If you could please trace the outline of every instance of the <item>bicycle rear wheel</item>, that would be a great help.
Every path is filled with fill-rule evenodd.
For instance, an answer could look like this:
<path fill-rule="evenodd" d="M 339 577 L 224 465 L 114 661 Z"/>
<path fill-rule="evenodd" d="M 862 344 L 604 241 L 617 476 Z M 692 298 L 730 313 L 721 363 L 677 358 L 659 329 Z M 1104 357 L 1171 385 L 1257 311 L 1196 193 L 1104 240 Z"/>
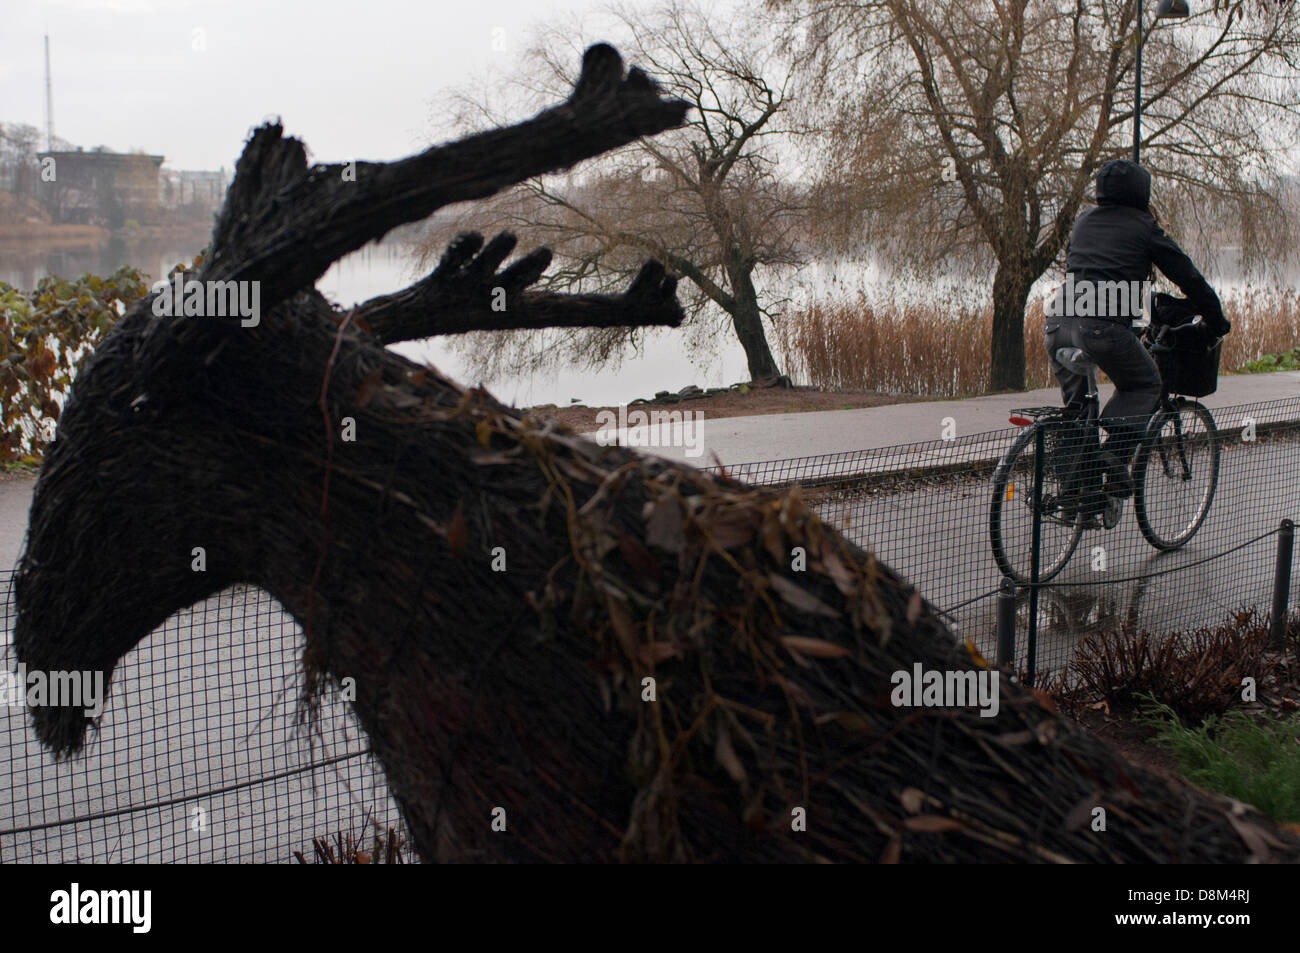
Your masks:
<path fill-rule="evenodd" d="M 1030 584 L 1033 531 L 1033 489 L 1035 469 L 1035 427 L 1028 427 L 1017 439 L 995 469 L 989 523 L 991 548 L 1000 570 L 1019 585 Z M 1077 517 L 1066 520 L 1052 504 L 1063 495 L 1061 467 L 1054 465 L 1053 449 L 1061 442 L 1055 430 L 1045 434 L 1045 453 L 1042 488 L 1044 507 L 1040 530 L 1039 582 L 1047 581 L 1062 571 L 1075 551 L 1083 531 L 1082 520 Z"/>
<path fill-rule="evenodd" d="M 1194 536 L 1205 520 L 1216 489 L 1220 463 L 1220 446 L 1215 423 L 1208 409 L 1198 402 L 1181 398 L 1173 409 L 1163 408 L 1154 415 L 1139 449 L 1133 468 L 1135 513 L 1141 533 L 1153 547 L 1163 550 L 1173 550 L 1182 547 Z"/>

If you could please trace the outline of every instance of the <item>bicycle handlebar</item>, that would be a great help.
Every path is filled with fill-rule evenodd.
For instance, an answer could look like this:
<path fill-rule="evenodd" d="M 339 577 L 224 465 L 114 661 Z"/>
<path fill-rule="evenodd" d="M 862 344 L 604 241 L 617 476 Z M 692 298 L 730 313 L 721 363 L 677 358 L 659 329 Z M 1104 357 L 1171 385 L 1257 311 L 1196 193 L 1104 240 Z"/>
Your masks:
<path fill-rule="evenodd" d="M 1180 335 L 1190 330 L 1202 328 L 1205 324 L 1202 315 L 1196 315 L 1191 322 L 1180 326 L 1163 325 L 1151 344 L 1151 349 L 1155 351 L 1166 351 L 1172 349 L 1171 345 L 1165 343 L 1167 337 Z"/>

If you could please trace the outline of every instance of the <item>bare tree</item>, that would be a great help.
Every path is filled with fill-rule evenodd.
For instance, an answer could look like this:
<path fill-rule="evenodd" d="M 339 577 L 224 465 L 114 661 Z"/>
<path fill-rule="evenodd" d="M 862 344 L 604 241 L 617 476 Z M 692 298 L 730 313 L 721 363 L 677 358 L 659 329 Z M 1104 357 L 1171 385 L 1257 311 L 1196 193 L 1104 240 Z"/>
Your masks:
<path fill-rule="evenodd" d="M 650 14 L 614 12 L 628 39 L 624 45 L 668 94 L 692 104 L 691 116 L 682 130 L 635 143 L 602 160 L 582 178 L 549 176 L 533 179 L 478 212 L 472 223 L 482 230 L 506 227 L 526 241 L 544 241 L 556 254 L 556 269 L 546 280 L 553 289 L 605 290 L 625 283 L 647 253 L 666 264 L 672 274 L 684 279 L 686 313 L 697 321 L 709 319 L 708 304 L 721 310 L 744 349 L 752 379 L 780 376 L 763 327 L 770 303 L 755 285 L 756 269 L 798 265 L 795 235 L 803 202 L 799 190 L 776 175 L 777 139 L 789 132 L 780 122 L 789 100 L 788 75 L 774 56 L 738 33 L 724 39 L 698 10 L 673 2 Z M 561 356 L 600 365 L 616 355 L 637 331 L 613 328 L 572 330 L 553 352 L 539 352 L 535 336 L 511 342 L 500 334 L 474 342 L 482 369 L 489 365 L 483 355 L 493 355 L 498 366 L 538 365 Z M 574 48 L 582 38 L 555 26 L 538 38 L 525 73 L 530 89 L 552 96 L 573 82 Z M 425 248 L 428 256 L 436 254 L 446 236 L 438 232 Z M 478 117 L 495 118 L 477 96 Z"/>
<path fill-rule="evenodd" d="M 1136 2 L 981 0 L 957 4 L 928 0 L 778 0 L 773 4 L 788 11 L 811 49 L 806 68 L 816 81 L 826 129 L 826 182 L 840 216 L 840 230 L 868 227 L 874 238 L 887 234 L 917 258 L 981 248 L 994 258 L 992 389 L 1024 388 L 1024 309 L 1031 286 L 1059 257 L 1096 169 L 1107 159 L 1125 154 L 1132 131 Z M 1300 17 L 1294 4 L 1216 3 L 1176 25 L 1144 30 L 1142 158 L 1155 172 L 1163 211 L 1192 211 L 1214 196 L 1237 211 L 1250 252 L 1283 251 L 1274 238 L 1294 233 L 1278 195 L 1278 176 L 1300 119 Z"/>

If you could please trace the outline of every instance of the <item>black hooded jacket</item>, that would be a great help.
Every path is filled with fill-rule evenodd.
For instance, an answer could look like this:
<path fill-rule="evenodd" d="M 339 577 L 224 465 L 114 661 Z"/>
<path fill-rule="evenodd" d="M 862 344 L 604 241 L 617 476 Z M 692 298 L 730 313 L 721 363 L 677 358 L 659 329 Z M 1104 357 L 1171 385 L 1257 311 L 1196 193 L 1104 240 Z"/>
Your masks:
<path fill-rule="evenodd" d="M 1067 271 L 1074 273 L 1074 283 L 1111 281 L 1140 282 L 1148 277 L 1153 264 L 1178 286 L 1216 334 L 1226 334 L 1232 325 L 1224 318 L 1220 301 L 1212 288 L 1177 244 L 1161 228 L 1149 210 L 1151 175 L 1139 165 L 1127 159 L 1106 161 L 1098 173 L 1096 187 L 1097 206 L 1081 213 L 1076 219 L 1067 248 Z"/>

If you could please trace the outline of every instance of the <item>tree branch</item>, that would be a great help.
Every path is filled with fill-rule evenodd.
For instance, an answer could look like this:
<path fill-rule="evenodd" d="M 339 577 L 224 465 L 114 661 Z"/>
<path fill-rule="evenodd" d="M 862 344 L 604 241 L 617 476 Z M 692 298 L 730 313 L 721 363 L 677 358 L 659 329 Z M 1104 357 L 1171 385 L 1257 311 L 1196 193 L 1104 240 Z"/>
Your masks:
<path fill-rule="evenodd" d="M 481 133 L 398 162 L 318 166 L 308 170 L 302 143 L 283 136 L 279 123 L 259 127 L 245 149 L 213 236 L 212 253 L 203 271 L 207 280 L 260 280 L 260 306 L 267 310 L 296 291 L 314 283 L 334 261 L 404 223 L 421 219 L 449 203 L 486 197 L 528 178 L 565 168 L 639 139 L 683 124 L 689 104 L 661 98 L 656 84 L 635 67 L 624 76 L 622 59 L 612 47 L 602 44 L 588 48 L 572 95 L 564 103 L 517 125 Z"/>
<path fill-rule="evenodd" d="M 679 326 L 685 315 L 675 296 L 676 282 L 658 261 L 647 262 L 623 295 L 572 295 L 522 290 L 536 281 L 552 260 L 550 250 L 538 248 L 498 273 L 497 269 L 517 244 L 514 236 L 503 232 L 484 247 L 481 234 L 466 232 L 451 242 L 432 274 L 401 292 L 371 299 L 358 307 L 354 320 L 384 345 L 439 335 L 476 331 L 579 327 Z"/>

